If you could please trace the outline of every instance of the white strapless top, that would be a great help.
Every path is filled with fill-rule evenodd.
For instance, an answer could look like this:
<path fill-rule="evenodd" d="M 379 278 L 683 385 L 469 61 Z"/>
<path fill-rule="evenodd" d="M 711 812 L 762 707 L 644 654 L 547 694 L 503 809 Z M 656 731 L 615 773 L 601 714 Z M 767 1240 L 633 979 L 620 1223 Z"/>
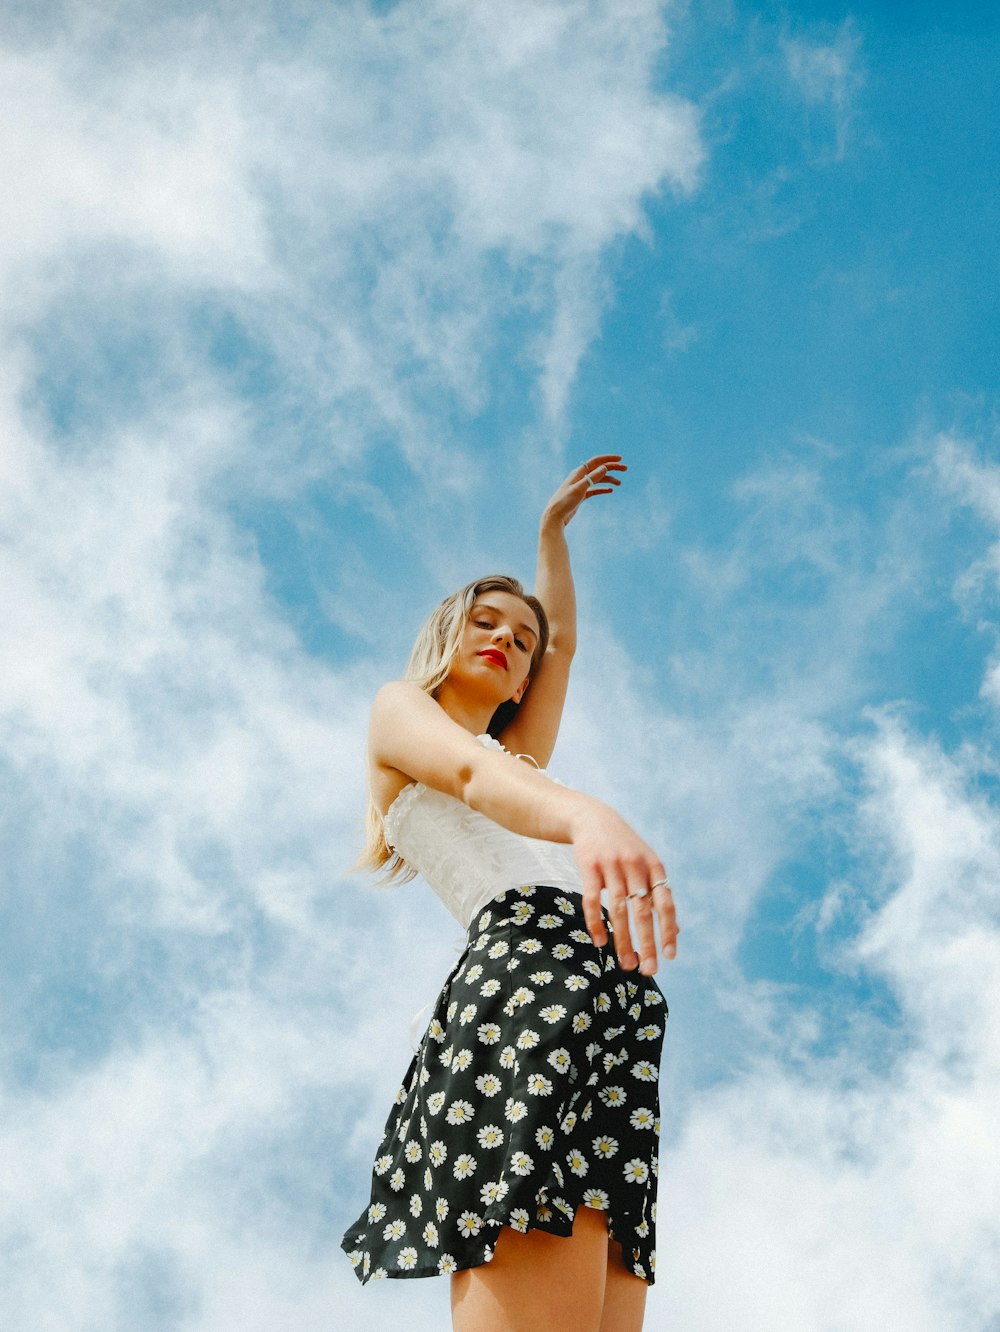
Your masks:
<path fill-rule="evenodd" d="M 507 829 L 457 799 L 418 782 L 404 788 L 389 807 L 384 819 L 385 839 L 410 867 L 422 876 L 465 930 L 482 908 L 504 890 L 527 884 L 545 884 L 569 892 L 582 893 L 582 884 L 571 846 L 523 836 Z M 475 737 L 485 748 L 505 749 L 494 737 L 483 735 Z"/>

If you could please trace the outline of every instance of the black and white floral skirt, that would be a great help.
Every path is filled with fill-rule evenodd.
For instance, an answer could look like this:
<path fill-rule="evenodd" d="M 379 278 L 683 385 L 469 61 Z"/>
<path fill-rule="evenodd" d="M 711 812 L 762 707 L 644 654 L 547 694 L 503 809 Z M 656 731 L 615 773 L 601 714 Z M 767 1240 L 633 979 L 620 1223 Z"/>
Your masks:
<path fill-rule="evenodd" d="M 501 894 L 473 921 L 466 949 L 444 986 L 427 1030 L 395 1100 L 375 1162 L 370 1205 L 341 1241 L 360 1279 L 420 1277 L 454 1272 L 490 1261 L 502 1226 L 524 1232 L 536 1228 L 568 1237 L 580 1205 L 607 1211 L 610 1236 L 620 1244 L 625 1264 L 651 1285 L 654 1277 L 658 1134 L 658 1065 L 668 1008 L 654 980 L 620 969 L 611 944 L 598 950 L 586 931 L 580 897 L 543 886 L 525 886 Z"/>

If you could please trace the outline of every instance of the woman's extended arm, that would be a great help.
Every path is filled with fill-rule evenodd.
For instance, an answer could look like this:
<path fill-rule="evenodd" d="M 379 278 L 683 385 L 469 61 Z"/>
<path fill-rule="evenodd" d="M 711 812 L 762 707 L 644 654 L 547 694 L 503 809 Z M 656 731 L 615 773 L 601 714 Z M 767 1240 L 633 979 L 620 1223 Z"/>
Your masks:
<path fill-rule="evenodd" d="M 502 732 L 502 741 L 512 752 L 531 755 L 540 766 L 545 767 L 555 746 L 567 690 L 571 664 L 576 647 L 576 598 L 565 529 L 585 499 L 612 492 L 620 483 L 615 473 L 627 470 L 619 455 L 598 455 L 574 470 L 556 491 L 545 508 L 540 525 L 535 592 L 546 611 L 550 632 L 548 647 L 514 719 Z"/>
<path fill-rule="evenodd" d="M 615 947 L 621 964 L 628 969 L 639 965 L 647 976 L 656 970 L 656 944 L 653 922 L 654 907 L 659 918 L 664 952 L 671 957 L 675 954 L 677 928 L 670 888 L 649 889 L 667 876 L 657 855 L 612 808 L 592 797 L 556 784 L 543 774 L 497 750 L 486 749 L 414 683 L 394 682 L 382 688 L 374 704 L 370 734 L 371 763 L 450 794 L 507 828 L 522 835 L 571 844 L 582 875 L 584 913 L 591 936 L 599 947 L 608 941 L 599 906 L 601 890 L 608 889 L 608 909 L 615 932 Z M 638 957 L 633 947 L 627 902 L 630 894 L 635 895 L 635 929 Z"/>

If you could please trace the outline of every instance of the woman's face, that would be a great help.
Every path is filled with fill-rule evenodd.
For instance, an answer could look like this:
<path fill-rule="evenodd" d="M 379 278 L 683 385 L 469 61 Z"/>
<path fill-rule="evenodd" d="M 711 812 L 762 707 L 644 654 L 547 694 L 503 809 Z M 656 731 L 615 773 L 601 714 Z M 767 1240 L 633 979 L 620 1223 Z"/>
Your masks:
<path fill-rule="evenodd" d="M 539 640 L 539 628 L 537 618 L 529 606 L 518 597 L 508 592 L 491 590 L 483 592 L 476 600 L 467 619 L 459 656 L 461 673 L 480 683 L 489 685 L 500 701 L 512 700 L 518 703 L 526 688 L 533 654 Z"/>

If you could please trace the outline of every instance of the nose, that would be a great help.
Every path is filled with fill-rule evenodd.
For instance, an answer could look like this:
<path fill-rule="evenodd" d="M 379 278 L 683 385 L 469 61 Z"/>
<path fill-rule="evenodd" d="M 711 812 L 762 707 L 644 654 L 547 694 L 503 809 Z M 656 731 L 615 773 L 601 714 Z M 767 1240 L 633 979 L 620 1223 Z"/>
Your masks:
<path fill-rule="evenodd" d="M 493 641 L 505 644 L 508 647 L 512 645 L 513 639 L 513 635 L 509 628 L 502 626 L 498 626 L 494 632 L 493 637 Z"/>

